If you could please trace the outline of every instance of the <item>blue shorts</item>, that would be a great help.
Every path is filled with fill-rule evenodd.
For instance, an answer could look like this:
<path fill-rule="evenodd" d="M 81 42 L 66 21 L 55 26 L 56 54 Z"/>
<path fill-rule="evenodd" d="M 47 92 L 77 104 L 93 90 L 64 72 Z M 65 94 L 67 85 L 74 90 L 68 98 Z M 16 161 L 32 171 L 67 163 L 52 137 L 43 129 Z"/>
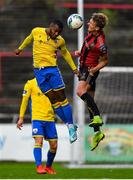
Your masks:
<path fill-rule="evenodd" d="M 59 67 L 45 67 L 41 68 L 34 68 L 34 73 L 38 83 L 38 85 L 43 93 L 45 93 L 49 91 L 50 90 L 55 90 L 55 91 L 59 89 L 64 89 L 65 87 L 62 77 L 62 76 L 58 68 Z"/>
<path fill-rule="evenodd" d="M 55 124 L 55 122 L 44 121 L 34 120 L 32 122 L 32 137 L 43 137 L 47 140 L 56 139 L 58 139 L 57 132 Z"/>

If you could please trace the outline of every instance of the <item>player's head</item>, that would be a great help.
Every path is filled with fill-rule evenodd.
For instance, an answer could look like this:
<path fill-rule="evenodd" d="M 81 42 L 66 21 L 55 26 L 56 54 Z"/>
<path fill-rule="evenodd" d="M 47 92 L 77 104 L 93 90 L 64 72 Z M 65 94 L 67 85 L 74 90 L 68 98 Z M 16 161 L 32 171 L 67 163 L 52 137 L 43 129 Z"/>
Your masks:
<path fill-rule="evenodd" d="M 90 32 L 99 31 L 103 29 L 108 22 L 108 18 L 105 14 L 101 13 L 93 13 L 91 18 L 89 22 L 88 23 L 88 31 Z"/>
<path fill-rule="evenodd" d="M 51 22 L 48 29 L 48 34 L 52 40 L 53 39 L 54 39 L 62 32 L 63 28 L 63 23 L 59 20 L 55 20 Z"/>

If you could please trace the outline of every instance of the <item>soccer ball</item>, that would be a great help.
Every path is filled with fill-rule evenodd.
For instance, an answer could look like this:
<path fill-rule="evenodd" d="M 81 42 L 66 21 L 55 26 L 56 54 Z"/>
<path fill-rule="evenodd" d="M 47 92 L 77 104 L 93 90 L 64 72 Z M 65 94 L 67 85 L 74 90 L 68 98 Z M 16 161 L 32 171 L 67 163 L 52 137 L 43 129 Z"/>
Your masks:
<path fill-rule="evenodd" d="M 69 16 L 67 20 L 67 24 L 70 29 L 78 29 L 82 27 L 83 23 L 83 18 L 78 14 L 73 14 Z"/>

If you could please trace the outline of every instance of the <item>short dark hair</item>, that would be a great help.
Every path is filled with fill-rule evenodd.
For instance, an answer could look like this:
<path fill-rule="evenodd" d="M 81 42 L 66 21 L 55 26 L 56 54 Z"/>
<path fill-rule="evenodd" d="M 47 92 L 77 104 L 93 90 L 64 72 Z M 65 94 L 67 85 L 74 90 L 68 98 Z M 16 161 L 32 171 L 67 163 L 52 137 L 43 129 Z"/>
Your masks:
<path fill-rule="evenodd" d="M 97 23 L 95 24 L 101 29 L 105 28 L 104 27 L 108 22 L 108 17 L 103 13 L 93 13 L 92 16 L 93 21 Z"/>
<path fill-rule="evenodd" d="M 58 25 L 59 29 L 62 31 L 64 26 L 63 25 L 62 21 L 58 20 L 53 20 L 51 23 Z"/>

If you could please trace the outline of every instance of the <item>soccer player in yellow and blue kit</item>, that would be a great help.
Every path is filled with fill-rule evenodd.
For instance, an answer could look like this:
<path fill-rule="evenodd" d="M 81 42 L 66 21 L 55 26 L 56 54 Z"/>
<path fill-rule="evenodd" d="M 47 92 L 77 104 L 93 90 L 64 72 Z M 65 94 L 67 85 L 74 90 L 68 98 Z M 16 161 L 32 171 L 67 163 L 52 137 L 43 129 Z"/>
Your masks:
<path fill-rule="evenodd" d="M 22 128 L 24 117 L 28 104 L 30 105 L 30 109 L 32 124 L 32 135 L 35 140 L 34 151 L 33 150 L 35 162 L 37 167 L 37 173 L 42 174 L 46 173 L 51 174 L 56 174 L 55 170 L 52 168 L 52 164 L 55 156 L 56 155 L 57 145 L 57 133 L 54 120 L 55 119 L 55 115 L 51 104 L 49 100 L 41 91 L 37 84 L 37 82 L 35 78 L 31 80 L 30 80 L 25 84 L 23 92 L 23 96 L 21 104 L 20 109 L 19 119 L 17 123 L 17 127 L 20 129 Z M 42 165 L 42 152 L 43 138 L 49 141 L 50 148 L 48 152 L 47 157 L 46 167 L 44 168 Z"/>
<path fill-rule="evenodd" d="M 53 108 L 54 108 L 57 115 L 67 124 L 69 131 L 70 142 L 72 143 L 77 140 L 77 134 L 76 132 L 77 128 L 73 123 L 72 110 L 67 98 L 66 99 L 65 90 L 65 86 L 60 72 L 57 65 L 57 50 L 61 50 L 60 51 L 62 55 L 69 65 L 73 71 L 78 77 L 79 73 L 74 63 L 69 51 L 68 51 L 66 47 L 65 40 L 60 35 L 63 29 L 63 25 L 61 21 L 57 20 L 53 20 L 55 21 L 51 22 L 48 28 L 44 28 L 38 27 L 33 29 L 30 35 L 26 37 L 26 38 L 15 52 L 17 56 L 18 55 L 20 54 L 22 50 L 30 44 L 33 43 L 33 59 L 34 73 L 38 83 L 38 85 L 43 93 L 48 97 L 52 104 Z"/>

